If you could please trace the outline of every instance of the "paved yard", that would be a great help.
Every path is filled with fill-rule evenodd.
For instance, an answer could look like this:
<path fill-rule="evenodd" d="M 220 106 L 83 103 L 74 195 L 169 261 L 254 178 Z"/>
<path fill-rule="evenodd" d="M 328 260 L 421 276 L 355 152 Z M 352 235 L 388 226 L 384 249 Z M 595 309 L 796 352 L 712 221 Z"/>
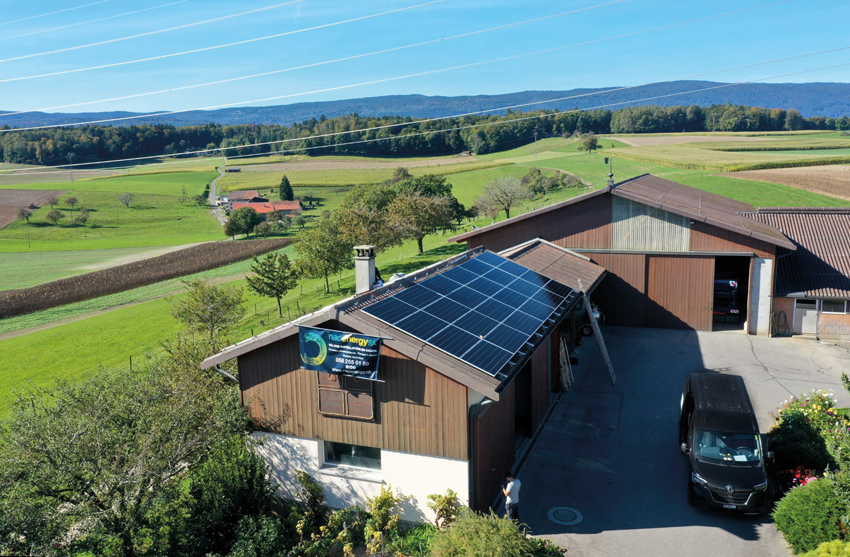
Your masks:
<path fill-rule="evenodd" d="M 842 406 L 850 406 L 850 397 L 840 385 L 841 370 L 850 371 L 850 353 L 845 347 L 798 339 L 771 339 L 747 336 L 739 332 L 700 333 L 681 331 L 625 328 L 604 333 L 617 375 L 617 384 L 612 386 L 594 339 L 587 339 L 575 355 L 581 364 L 575 368 L 576 382 L 561 399 L 518 474 L 523 482 L 521 513 L 535 535 L 544 535 L 569 549 L 569 556 L 702 556 L 735 555 L 764 556 L 791 555 L 769 517 L 737 516 L 690 507 L 686 501 L 687 461 L 678 449 L 677 426 L 682 380 L 692 371 L 706 369 L 743 375 L 763 432 L 773 424 L 769 413 L 790 396 L 815 388 L 834 389 Z M 559 525 L 548 518 L 551 508 L 566 507 L 578 510 L 584 519 L 576 525 Z M 569 511 L 554 515 L 569 522 Z"/>

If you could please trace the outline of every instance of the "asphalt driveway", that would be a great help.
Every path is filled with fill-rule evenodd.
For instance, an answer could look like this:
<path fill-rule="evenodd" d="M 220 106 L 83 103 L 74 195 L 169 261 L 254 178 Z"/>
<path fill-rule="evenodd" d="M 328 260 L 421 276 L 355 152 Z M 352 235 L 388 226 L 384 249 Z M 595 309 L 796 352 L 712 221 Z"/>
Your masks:
<path fill-rule="evenodd" d="M 708 370 L 743 375 L 763 432 L 773 423 L 770 413 L 791 395 L 814 389 L 833 389 L 842 406 L 850 406 L 850 397 L 840 384 L 841 371 L 850 371 L 850 352 L 843 346 L 821 344 L 812 340 L 751 337 L 739 332 L 700 333 L 689 331 L 623 328 L 604 332 L 618 379 L 613 386 L 594 339 L 587 339 L 577 352 L 576 381 L 559 402 L 518 473 L 523 485 L 520 515 L 535 535 L 542 535 L 568 548 L 570 556 L 701 556 L 736 555 L 761 556 L 791 555 L 770 518 L 732 515 L 690 507 L 686 501 L 687 461 L 678 449 L 677 430 L 680 392 L 685 377 L 694 370 Z M 582 520 L 572 526 L 555 522 L 574 522 L 577 515 L 561 507 L 577 510 Z"/>

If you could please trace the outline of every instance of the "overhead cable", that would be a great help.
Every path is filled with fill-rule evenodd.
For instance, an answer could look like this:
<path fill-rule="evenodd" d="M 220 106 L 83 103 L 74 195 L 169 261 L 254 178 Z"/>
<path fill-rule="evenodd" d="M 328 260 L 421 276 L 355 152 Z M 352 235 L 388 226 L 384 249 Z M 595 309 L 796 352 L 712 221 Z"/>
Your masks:
<path fill-rule="evenodd" d="M 314 90 L 275 96 L 173 111 L 167 111 L 112 118 L 48 125 L 13 128 L 18 131 L 98 124 L 164 116 L 199 111 L 206 111 L 234 107 L 279 100 L 301 96 L 318 94 L 418 77 L 495 63 L 548 53 L 576 47 L 595 44 L 606 41 L 638 35 L 718 18 L 787 3 L 794 0 L 782 0 L 773 3 L 700 18 L 597 39 L 504 57 L 421 72 Z M 0 130 L 0 134 L 13 130 Z"/>
<path fill-rule="evenodd" d="M 446 37 L 360 54 L 298 66 L 209 82 L 136 94 L 84 102 L 12 112 L 3 112 L 0 117 L 83 106 L 94 104 L 124 100 L 221 84 L 267 76 L 293 71 L 317 67 L 324 65 L 363 58 L 457 39 L 555 18 L 625 2 L 630 0 L 617 0 L 610 2 L 522 21 Z"/>
<path fill-rule="evenodd" d="M 79 6 L 64 9 L 48 13 L 32 16 L 27 17 L 15 20 L 0 23 L 0 26 L 17 23 L 30 20 L 53 15 L 88 7 L 95 5 L 105 3 L 113 0 L 99 0 L 99 1 Z"/>

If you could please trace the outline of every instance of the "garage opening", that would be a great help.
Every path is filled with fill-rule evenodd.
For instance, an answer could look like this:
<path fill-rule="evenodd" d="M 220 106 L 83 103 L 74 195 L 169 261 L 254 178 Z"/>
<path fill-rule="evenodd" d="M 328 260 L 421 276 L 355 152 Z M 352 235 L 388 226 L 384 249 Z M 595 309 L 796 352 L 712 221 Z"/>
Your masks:
<path fill-rule="evenodd" d="M 747 319 L 749 280 L 751 258 L 740 256 L 716 256 L 715 261 L 714 294 L 713 301 L 713 330 L 719 331 L 726 330 L 744 330 L 744 325 Z"/>
<path fill-rule="evenodd" d="M 531 361 L 528 361 L 514 380 L 515 386 L 515 413 L 514 417 L 515 435 L 515 452 L 519 452 L 524 443 L 530 439 L 532 435 L 532 384 Z"/>

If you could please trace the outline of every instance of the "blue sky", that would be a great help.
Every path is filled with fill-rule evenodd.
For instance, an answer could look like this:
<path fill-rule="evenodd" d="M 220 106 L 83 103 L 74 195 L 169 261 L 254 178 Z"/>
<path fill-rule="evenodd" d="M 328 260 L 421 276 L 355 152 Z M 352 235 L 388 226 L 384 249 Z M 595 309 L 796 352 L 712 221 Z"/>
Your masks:
<path fill-rule="evenodd" d="M 228 104 L 256 106 L 394 94 L 465 95 L 631 85 L 682 78 L 689 75 L 850 45 L 841 27 L 850 17 L 850 3 L 795 0 L 725 17 L 505 61 L 374 84 L 321 92 L 317 91 L 473 63 L 628 34 L 726 12 L 770 4 L 770 0 L 719 0 L 701 3 L 678 0 L 628 0 L 538 22 L 404 50 L 263 77 L 155 95 L 53 110 L 62 112 L 186 110 Z M 282 33 L 421 4 L 429 0 L 374 0 L 370 1 L 306 0 L 252 14 L 104 45 L 13 60 L 5 60 L 171 28 L 280 4 L 286 1 L 162 0 L 0 0 L 0 110 L 33 110 L 182 87 L 304 65 L 416 43 L 607 3 L 615 0 L 521 1 L 449 0 L 388 15 L 247 44 L 104 69 L 14 81 L 5 80 L 164 55 Z M 850 49 L 841 52 L 709 76 L 714 81 L 742 81 L 850 62 Z M 776 82 L 850 82 L 849 66 L 772 80 Z M 246 101 L 286 95 L 296 96 L 258 103 Z"/>

